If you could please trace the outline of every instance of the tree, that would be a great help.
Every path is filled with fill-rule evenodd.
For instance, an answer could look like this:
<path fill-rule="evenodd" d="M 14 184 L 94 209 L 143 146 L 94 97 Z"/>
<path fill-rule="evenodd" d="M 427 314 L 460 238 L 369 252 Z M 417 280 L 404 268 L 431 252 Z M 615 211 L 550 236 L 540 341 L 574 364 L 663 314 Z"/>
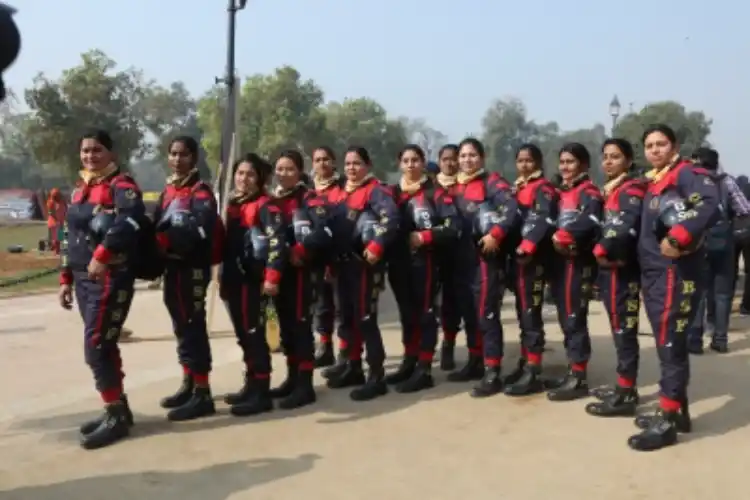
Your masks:
<path fill-rule="evenodd" d="M 242 86 L 238 104 L 241 119 L 238 133 L 242 150 L 269 156 L 277 154 L 284 148 L 295 148 L 306 154 L 327 138 L 326 119 L 323 109 L 323 91 L 311 80 L 303 80 L 297 70 L 289 66 L 279 68 L 271 75 L 255 75 L 247 79 Z M 198 124 L 205 133 L 203 141 L 210 164 L 219 164 L 222 122 L 225 105 L 225 98 L 220 88 L 213 88 L 198 103 Z"/>
<path fill-rule="evenodd" d="M 674 101 L 663 101 L 647 105 L 636 113 L 629 113 L 620 119 L 614 130 L 614 136 L 624 138 L 630 141 L 634 146 L 636 163 L 640 165 L 645 165 L 645 158 L 643 154 L 642 135 L 646 128 L 651 125 L 661 123 L 668 125 L 674 129 L 681 147 L 681 154 L 690 155 L 694 149 L 701 146 L 708 145 L 707 139 L 711 131 L 712 121 L 701 111 L 687 111 L 683 105 Z"/>
<path fill-rule="evenodd" d="M 437 156 L 440 148 L 448 142 L 447 136 L 441 132 L 429 126 L 424 119 L 420 118 L 411 120 L 407 118 L 400 118 L 405 128 L 408 140 L 418 145 L 424 150 L 425 154 L 429 160 L 437 160 Z"/>
<path fill-rule="evenodd" d="M 60 79 L 52 80 L 40 73 L 35 79 L 33 87 L 25 91 L 26 102 L 31 110 L 27 132 L 30 146 L 35 158 L 42 163 L 58 168 L 72 178 L 80 167 L 76 144 L 81 134 L 90 128 L 102 128 L 112 134 L 118 155 L 125 166 L 132 157 L 141 155 L 146 148 L 144 127 L 141 119 L 138 115 L 144 95 L 141 75 L 133 69 L 117 71 L 115 62 L 98 49 L 83 54 L 80 65 L 64 71 Z"/>
<path fill-rule="evenodd" d="M 365 147 L 370 154 L 375 172 L 379 174 L 385 174 L 393 171 L 397 162 L 397 156 L 400 149 L 408 140 L 404 124 L 399 120 L 389 120 L 386 111 L 378 102 L 368 98 L 347 99 L 342 102 L 332 102 L 325 109 L 327 130 L 333 147 L 341 152 L 351 145 L 357 145 Z"/>
<path fill-rule="evenodd" d="M 502 173 L 505 178 L 512 179 L 516 178 L 515 161 L 516 150 L 525 142 L 538 142 L 557 130 L 550 124 L 546 130 L 528 119 L 525 106 L 519 99 L 511 98 L 503 100 L 499 99 L 493 102 L 482 120 L 483 133 L 482 140 L 488 150 L 486 162 L 488 168 Z"/>

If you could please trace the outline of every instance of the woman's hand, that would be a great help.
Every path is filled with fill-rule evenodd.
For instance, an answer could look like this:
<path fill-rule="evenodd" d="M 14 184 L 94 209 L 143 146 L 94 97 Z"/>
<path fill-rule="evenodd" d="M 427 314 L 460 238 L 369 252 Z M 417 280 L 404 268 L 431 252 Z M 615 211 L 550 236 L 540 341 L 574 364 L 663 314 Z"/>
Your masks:
<path fill-rule="evenodd" d="M 107 265 L 99 261 L 92 257 L 87 269 L 89 279 L 96 281 L 103 278 L 107 271 Z"/>
<path fill-rule="evenodd" d="M 413 251 L 418 249 L 424 244 L 424 240 L 419 232 L 411 232 L 409 238 L 410 249 Z"/>
<path fill-rule="evenodd" d="M 68 310 L 72 309 L 73 300 L 72 293 L 72 289 L 71 285 L 64 285 L 66 284 L 60 286 L 58 293 L 58 299 L 60 305 L 63 309 Z"/>
<path fill-rule="evenodd" d="M 480 242 L 482 247 L 482 251 L 489 254 L 493 253 L 497 251 L 499 247 L 499 241 L 489 234 L 483 236 Z"/>
<path fill-rule="evenodd" d="M 272 297 L 277 295 L 279 291 L 279 288 L 277 284 L 272 283 L 268 281 L 264 281 L 262 289 L 263 294 L 268 296 L 272 296 Z"/>
<path fill-rule="evenodd" d="M 374 265 L 375 264 L 379 261 L 379 257 L 374 253 L 366 249 L 363 253 L 363 257 L 370 265 Z"/>

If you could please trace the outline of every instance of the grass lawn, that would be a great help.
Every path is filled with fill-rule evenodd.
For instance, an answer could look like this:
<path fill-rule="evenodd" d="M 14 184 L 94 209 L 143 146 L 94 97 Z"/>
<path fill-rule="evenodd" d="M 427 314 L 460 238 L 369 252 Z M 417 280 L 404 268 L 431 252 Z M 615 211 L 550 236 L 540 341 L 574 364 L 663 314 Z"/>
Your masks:
<path fill-rule="evenodd" d="M 21 224 L 4 224 L 0 221 L 0 296 L 14 295 L 57 286 L 58 280 L 57 273 L 30 280 L 30 281 L 9 286 L 1 286 L 3 283 L 30 275 L 36 274 L 45 269 L 51 269 L 59 263 L 59 258 L 51 254 L 40 254 L 37 250 L 39 240 L 47 238 L 47 228 L 45 223 Z M 14 245 L 21 245 L 26 251 L 22 253 L 14 254 L 7 252 L 7 248 Z"/>

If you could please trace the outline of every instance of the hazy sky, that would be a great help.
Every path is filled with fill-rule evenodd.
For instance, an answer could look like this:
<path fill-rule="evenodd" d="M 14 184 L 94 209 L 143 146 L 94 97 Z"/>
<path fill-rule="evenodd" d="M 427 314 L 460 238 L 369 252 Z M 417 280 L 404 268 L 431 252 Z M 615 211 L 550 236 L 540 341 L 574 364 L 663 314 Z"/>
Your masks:
<path fill-rule="evenodd" d="M 587 127 L 598 121 L 609 126 L 608 103 L 616 92 L 626 112 L 630 102 L 636 109 L 653 100 L 678 99 L 690 109 L 702 110 L 715 121 L 710 139 L 719 150 L 728 171 L 749 173 L 743 148 L 750 133 L 750 65 L 749 4 L 726 0 L 678 0 L 609 2 L 598 0 L 553 1 L 443 0 L 250 0 L 247 9 L 238 14 L 237 67 L 241 74 L 266 73 L 283 64 L 291 64 L 322 87 L 328 99 L 367 96 L 377 99 L 391 114 L 421 117 L 456 141 L 466 133 L 479 132 L 481 119 L 492 98 L 515 96 L 526 102 L 531 118 L 540 121 L 556 120 L 564 129 Z M 9 86 L 19 89 L 28 85 L 39 70 L 54 76 L 78 62 L 80 52 L 99 47 L 124 66 L 137 66 L 162 83 L 181 79 L 195 95 L 208 88 L 224 69 L 226 40 L 226 0 L 9 0 L 16 8 L 25 43 L 21 57 L 8 74 Z"/>

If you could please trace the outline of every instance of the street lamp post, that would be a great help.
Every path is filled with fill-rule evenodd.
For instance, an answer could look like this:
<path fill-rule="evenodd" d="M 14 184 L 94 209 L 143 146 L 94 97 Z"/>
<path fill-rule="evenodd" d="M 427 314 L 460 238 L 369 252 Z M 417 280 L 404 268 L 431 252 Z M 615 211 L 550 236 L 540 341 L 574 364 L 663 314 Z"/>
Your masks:
<path fill-rule="evenodd" d="M 609 111 L 612 119 L 611 136 L 614 136 L 614 132 L 617 121 L 620 115 L 621 110 L 621 106 L 617 95 L 614 95 L 609 105 Z"/>
<path fill-rule="evenodd" d="M 222 128 L 220 152 L 221 156 L 221 163 L 222 167 L 217 176 L 216 183 L 217 186 L 221 185 L 227 167 L 227 163 L 229 159 L 232 139 L 236 126 L 236 88 L 235 61 L 236 31 L 236 15 L 239 10 L 243 10 L 247 4 L 247 0 L 228 0 L 227 10 L 228 18 L 226 61 L 225 75 L 221 78 L 216 78 L 216 83 L 223 83 L 226 87 L 226 106 Z"/>

